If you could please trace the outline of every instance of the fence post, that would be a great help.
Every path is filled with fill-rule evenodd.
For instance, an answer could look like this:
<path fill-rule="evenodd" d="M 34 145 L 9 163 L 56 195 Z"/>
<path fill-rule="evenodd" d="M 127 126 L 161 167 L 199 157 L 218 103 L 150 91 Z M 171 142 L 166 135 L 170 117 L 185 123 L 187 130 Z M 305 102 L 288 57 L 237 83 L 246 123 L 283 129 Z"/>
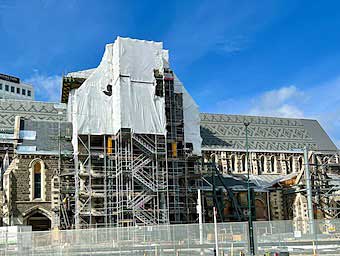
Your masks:
<path fill-rule="evenodd" d="M 213 208 L 214 216 L 214 221 L 215 237 L 215 251 L 216 249 L 215 255 L 218 255 L 219 254 L 218 239 L 217 224 L 217 220 L 216 216 L 217 214 L 216 207 Z"/>
<path fill-rule="evenodd" d="M 6 228 L 6 241 L 5 239 L 6 243 L 5 250 L 5 255 L 7 255 L 8 251 L 8 225 Z"/>
<path fill-rule="evenodd" d="M 198 189 L 197 210 L 199 217 L 199 236 L 201 249 L 200 250 L 200 255 L 202 256 L 204 255 L 203 246 L 203 219 L 202 210 L 201 195 L 201 191 L 202 190 Z"/>

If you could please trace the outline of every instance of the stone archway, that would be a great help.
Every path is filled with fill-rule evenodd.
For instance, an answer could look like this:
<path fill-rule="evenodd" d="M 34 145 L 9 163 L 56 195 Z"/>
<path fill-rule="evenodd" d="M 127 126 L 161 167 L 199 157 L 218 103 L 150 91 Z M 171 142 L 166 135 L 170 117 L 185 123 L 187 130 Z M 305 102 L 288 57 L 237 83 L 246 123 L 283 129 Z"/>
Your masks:
<path fill-rule="evenodd" d="M 256 220 L 267 220 L 267 211 L 266 206 L 262 200 L 258 199 L 255 200 L 256 214 Z"/>
<path fill-rule="evenodd" d="M 32 231 L 43 231 L 50 230 L 51 226 L 51 220 L 44 215 L 39 212 L 36 212 L 27 218 L 26 223 L 26 225 L 31 226 L 32 226 Z"/>
<path fill-rule="evenodd" d="M 49 213 L 46 210 L 38 208 L 34 208 L 24 214 L 24 224 L 30 226 L 32 226 L 32 231 L 43 231 L 50 230 L 51 228 L 51 217 Z"/>

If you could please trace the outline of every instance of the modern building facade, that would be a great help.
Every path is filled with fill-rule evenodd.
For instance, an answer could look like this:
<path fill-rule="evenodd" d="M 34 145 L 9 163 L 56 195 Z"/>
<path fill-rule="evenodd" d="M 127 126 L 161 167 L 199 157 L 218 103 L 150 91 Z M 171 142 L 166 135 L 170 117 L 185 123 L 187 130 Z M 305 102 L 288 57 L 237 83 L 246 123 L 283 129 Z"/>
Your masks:
<path fill-rule="evenodd" d="M 0 99 L 9 99 L 30 100 L 34 100 L 34 89 L 32 85 L 24 83 L 19 78 L 4 74 L 0 74 Z"/>

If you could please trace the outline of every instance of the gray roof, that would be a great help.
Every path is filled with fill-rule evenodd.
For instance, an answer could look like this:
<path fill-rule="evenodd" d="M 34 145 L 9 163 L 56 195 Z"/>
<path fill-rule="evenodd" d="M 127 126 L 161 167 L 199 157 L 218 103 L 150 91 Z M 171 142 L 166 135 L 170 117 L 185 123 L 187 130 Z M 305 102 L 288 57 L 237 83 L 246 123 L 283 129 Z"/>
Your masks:
<path fill-rule="evenodd" d="M 55 121 L 59 120 L 58 112 L 59 110 L 55 106 L 57 105 L 63 108 L 62 120 L 66 120 L 66 106 L 65 104 L 46 102 L 33 101 L 21 100 L 12 100 L 0 99 L 0 131 L 13 131 L 14 128 L 15 116 L 20 116 L 30 120 L 44 120 Z"/>
<path fill-rule="evenodd" d="M 202 145 L 202 149 L 224 149 L 245 150 L 245 130 L 244 121 L 251 122 L 248 128 L 249 148 L 251 150 L 286 151 L 301 149 L 305 146 L 313 150 L 337 150 L 335 145 L 317 121 L 308 119 L 283 118 L 256 116 L 233 115 L 201 113 L 201 136 L 203 140 Z"/>

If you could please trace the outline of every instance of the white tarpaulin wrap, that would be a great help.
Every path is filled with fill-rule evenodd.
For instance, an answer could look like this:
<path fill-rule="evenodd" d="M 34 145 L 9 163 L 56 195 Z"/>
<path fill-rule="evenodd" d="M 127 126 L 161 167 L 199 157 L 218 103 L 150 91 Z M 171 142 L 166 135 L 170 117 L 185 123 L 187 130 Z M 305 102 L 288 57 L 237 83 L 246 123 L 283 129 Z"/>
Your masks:
<path fill-rule="evenodd" d="M 154 69 L 162 69 L 162 55 L 162 43 L 149 42 L 138 40 L 127 39 L 118 37 L 114 44 L 107 44 L 104 55 L 100 64 L 76 92 L 77 96 L 77 106 L 68 107 L 74 111 L 76 111 L 78 132 L 80 134 L 116 134 L 120 128 L 131 128 L 135 133 L 166 134 L 165 102 L 163 98 L 154 95 Z M 108 85 L 112 85 L 112 93 L 108 92 Z"/>
<path fill-rule="evenodd" d="M 166 122 L 165 115 L 165 103 L 164 98 L 156 96 L 154 95 L 155 89 L 153 84 L 133 82 L 127 77 L 121 79 L 121 96 L 122 102 L 121 106 L 122 112 L 121 118 L 122 122 L 122 127 L 132 127 L 135 133 L 165 134 L 165 126 Z"/>
<path fill-rule="evenodd" d="M 187 91 L 181 82 L 175 74 L 174 75 L 175 78 L 174 83 L 175 92 L 182 93 L 183 97 L 183 103 L 184 125 L 184 138 L 185 142 L 193 144 L 193 153 L 197 155 L 201 155 L 201 147 L 202 139 L 200 135 L 200 122 L 199 107 Z"/>
<path fill-rule="evenodd" d="M 116 43 L 119 39 L 120 61 L 120 74 L 130 76 L 132 81 L 150 82 L 154 82 L 154 69 L 163 69 L 163 47 L 162 43 L 158 42 L 120 38 L 118 37 Z"/>
<path fill-rule="evenodd" d="M 80 88 L 70 92 L 68 109 L 70 122 L 76 121 L 78 134 L 116 134 L 120 128 L 131 128 L 135 133 L 158 134 L 166 134 L 165 98 L 155 95 L 155 86 L 154 69 L 162 70 L 169 67 L 168 58 L 168 51 L 163 49 L 162 43 L 118 37 L 114 44 L 107 44 L 101 63 L 97 68 L 68 74 L 71 76 L 87 78 Z M 177 77 L 175 75 L 175 92 L 183 94 L 184 128 L 184 136 L 185 142 L 193 144 L 194 154 L 201 155 L 201 145 L 199 108 Z M 108 85 L 112 85 L 112 96 L 108 91 Z"/>

